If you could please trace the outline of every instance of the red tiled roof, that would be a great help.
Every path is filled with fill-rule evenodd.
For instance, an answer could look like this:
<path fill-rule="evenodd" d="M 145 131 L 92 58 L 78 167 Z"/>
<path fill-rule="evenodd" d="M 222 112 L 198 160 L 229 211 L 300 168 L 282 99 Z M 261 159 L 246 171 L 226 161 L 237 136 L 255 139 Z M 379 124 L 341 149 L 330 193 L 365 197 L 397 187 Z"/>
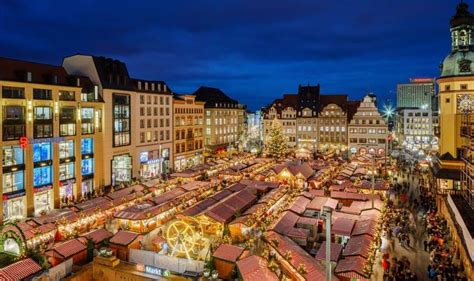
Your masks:
<path fill-rule="evenodd" d="M 95 244 L 101 243 L 103 241 L 112 237 L 113 235 L 113 233 L 112 233 L 107 230 L 103 228 L 101 228 L 96 230 L 95 230 L 84 235 L 83 236 L 89 239 L 92 239 Z"/>
<path fill-rule="evenodd" d="M 336 275 L 341 276 L 346 276 L 341 274 L 342 273 L 346 273 L 351 272 L 356 273 L 361 276 L 358 278 L 362 277 L 367 278 L 364 273 L 363 270 L 366 261 L 364 258 L 357 256 L 353 257 L 347 257 L 339 261 L 335 269 L 335 271 Z M 361 280 L 366 280 L 364 279 L 358 279 Z M 356 277 L 358 276 L 354 276 L 352 277 Z"/>
<path fill-rule="evenodd" d="M 258 256 L 253 255 L 242 259 L 237 262 L 237 266 L 241 276 L 244 281 L 277 281 L 279 280 L 275 273 L 268 268 L 268 264 L 266 260 Z"/>
<path fill-rule="evenodd" d="M 224 223 L 228 223 L 232 218 L 234 214 L 234 211 L 228 206 L 224 204 L 217 204 L 219 205 L 215 206 L 211 209 L 205 212 L 206 216 L 207 216 L 219 222 Z"/>
<path fill-rule="evenodd" d="M 318 224 L 318 221 L 320 221 L 316 218 L 310 217 L 299 217 L 297 221 L 297 224 L 307 225 L 316 226 L 314 225 Z"/>
<path fill-rule="evenodd" d="M 335 191 L 331 191 L 331 195 L 330 197 L 337 199 L 344 199 L 355 200 L 364 201 L 368 200 L 366 195 L 362 194 L 355 193 L 341 192 Z"/>
<path fill-rule="evenodd" d="M 305 207 L 310 210 L 320 211 L 328 199 L 328 197 L 314 197 L 314 199 Z"/>
<path fill-rule="evenodd" d="M 370 245 L 372 241 L 372 237 L 368 235 L 363 235 L 359 236 L 351 237 L 344 250 L 343 253 L 344 256 L 360 256 L 366 258 L 367 258 L 370 251 Z"/>
<path fill-rule="evenodd" d="M 305 239 L 309 237 L 310 232 L 308 229 L 302 228 L 293 228 L 286 234 L 288 237 L 299 238 Z"/>
<path fill-rule="evenodd" d="M 244 250 L 244 248 L 228 244 L 221 244 L 216 250 L 213 254 L 213 257 L 216 258 L 227 261 L 232 262 L 236 262 Z"/>
<path fill-rule="evenodd" d="M 55 252 L 56 254 L 60 255 L 61 258 L 66 259 L 78 253 L 87 249 L 87 247 L 77 239 L 73 239 L 68 241 L 67 241 L 58 245 L 52 246 L 54 247 L 50 250 Z"/>
<path fill-rule="evenodd" d="M 356 220 L 355 226 L 353 230 L 352 235 L 355 236 L 366 234 L 373 236 L 375 232 L 377 224 L 377 221 L 373 220 L 358 220 L 357 222 Z"/>
<path fill-rule="evenodd" d="M 41 271 L 42 269 L 33 259 L 29 258 L 27 259 L 21 260 L 17 262 L 5 267 L 0 270 L 0 280 L 22 280 L 31 276 Z M 8 275 L 8 278 L 3 277 Z"/>
<path fill-rule="evenodd" d="M 341 255 L 343 247 L 341 244 L 333 243 L 331 243 L 330 246 L 331 251 L 330 254 L 330 260 L 333 262 L 337 262 L 339 259 Z M 321 245 L 316 255 L 316 258 L 321 260 L 325 260 L 326 258 L 326 241 L 324 241 Z"/>
<path fill-rule="evenodd" d="M 139 235 L 139 234 L 131 232 L 120 230 L 122 231 L 117 232 L 110 240 L 109 242 L 117 245 L 121 245 L 126 246 L 136 240 Z"/>
<path fill-rule="evenodd" d="M 13 277 L 11 277 L 1 269 L 0 270 L 0 280 L 5 281 L 15 281 L 17 280 L 13 279 Z"/>
<path fill-rule="evenodd" d="M 272 230 L 283 235 L 286 235 L 289 231 L 293 229 L 295 225 L 299 218 L 300 217 L 296 214 L 290 211 L 284 211 L 280 218 L 275 225 Z"/>
<path fill-rule="evenodd" d="M 310 203 L 310 199 L 307 198 L 303 196 L 299 196 L 293 203 L 290 208 L 290 210 L 298 214 L 303 214 L 306 209 L 306 206 Z"/>
<path fill-rule="evenodd" d="M 307 280 L 325 280 L 325 268 L 319 261 L 312 257 L 307 253 L 297 244 L 289 238 L 281 235 L 273 231 L 269 231 L 267 237 L 268 241 L 274 240 L 278 241 L 278 247 L 275 247 L 275 249 L 280 255 L 284 256 L 287 252 L 291 252 L 291 259 L 286 261 L 291 264 L 294 269 L 298 269 L 301 264 L 305 264 L 307 271 L 307 273 L 303 275 Z M 337 280 L 336 278 L 331 280 Z"/>
<path fill-rule="evenodd" d="M 217 201 L 220 201 L 225 198 L 232 194 L 232 191 L 228 189 L 225 189 L 221 191 L 216 193 L 217 194 L 214 194 L 211 198 Z"/>
<path fill-rule="evenodd" d="M 186 191 L 190 191 L 194 190 L 208 186 L 209 186 L 209 182 L 199 181 L 194 181 L 186 183 L 180 187 L 186 190 Z"/>
<path fill-rule="evenodd" d="M 324 197 L 324 190 L 320 190 L 312 189 L 306 192 L 302 193 L 302 195 L 310 199 L 313 199 L 318 196 L 319 197 Z"/>
<path fill-rule="evenodd" d="M 355 220 L 350 219 L 341 217 L 337 219 L 336 219 L 333 224 L 331 229 L 331 233 L 334 234 L 345 236 L 350 236 L 355 223 Z"/>
<path fill-rule="evenodd" d="M 129 197 L 129 195 L 130 195 L 134 193 L 139 193 L 143 191 L 144 190 L 144 186 L 140 185 L 133 185 L 135 186 L 131 186 L 108 194 L 105 196 L 113 200 L 118 198 Z"/>

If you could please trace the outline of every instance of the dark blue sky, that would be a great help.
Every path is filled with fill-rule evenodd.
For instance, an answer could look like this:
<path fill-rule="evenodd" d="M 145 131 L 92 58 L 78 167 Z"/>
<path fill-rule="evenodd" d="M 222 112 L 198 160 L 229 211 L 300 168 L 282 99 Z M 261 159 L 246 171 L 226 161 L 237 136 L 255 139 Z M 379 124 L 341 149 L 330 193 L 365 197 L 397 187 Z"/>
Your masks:
<path fill-rule="evenodd" d="M 113 57 L 125 61 L 132 77 L 166 81 L 176 93 L 190 93 L 201 85 L 218 87 L 253 110 L 270 102 L 284 93 L 294 93 L 299 84 L 321 84 L 322 93 L 346 93 L 353 99 L 361 98 L 369 89 L 382 98 L 395 97 L 396 84 L 407 81 L 410 77 L 437 77 L 439 64 L 450 50 L 449 21 L 459 1 L 451 0 L 371 0 L 342 0 L 272 1 L 256 0 L 230 1 L 222 0 L 174 1 L 106 1 L 100 0 L 52 1 L 0 0 L 0 56 L 57 64 L 61 64 L 62 57 L 76 53 L 81 53 Z"/>

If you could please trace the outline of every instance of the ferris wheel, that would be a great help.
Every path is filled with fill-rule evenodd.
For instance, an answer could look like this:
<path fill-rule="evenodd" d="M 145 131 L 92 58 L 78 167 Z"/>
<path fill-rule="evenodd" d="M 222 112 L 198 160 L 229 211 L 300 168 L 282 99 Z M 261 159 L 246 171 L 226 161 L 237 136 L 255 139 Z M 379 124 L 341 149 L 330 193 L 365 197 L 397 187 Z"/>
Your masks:
<path fill-rule="evenodd" d="M 168 226 L 166 230 L 166 238 L 168 246 L 171 251 L 171 256 L 184 256 L 189 259 L 197 254 L 201 249 L 202 228 L 198 222 L 191 218 L 183 218 L 183 219 L 172 221 Z"/>

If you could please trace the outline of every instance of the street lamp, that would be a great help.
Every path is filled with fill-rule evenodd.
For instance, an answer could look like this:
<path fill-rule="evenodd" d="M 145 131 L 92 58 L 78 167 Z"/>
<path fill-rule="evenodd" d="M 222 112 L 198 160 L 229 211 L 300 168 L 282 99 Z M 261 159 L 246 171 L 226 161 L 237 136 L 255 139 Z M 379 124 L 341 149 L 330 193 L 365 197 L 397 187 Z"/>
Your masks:
<path fill-rule="evenodd" d="M 331 254 L 331 223 L 331 218 L 333 209 L 331 207 L 325 206 L 324 205 L 322 212 L 320 216 L 326 221 L 326 255 L 325 259 L 326 263 L 326 281 L 331 281 L 332 270 L 331 267 L 331 258 L 330 260 Z"/>

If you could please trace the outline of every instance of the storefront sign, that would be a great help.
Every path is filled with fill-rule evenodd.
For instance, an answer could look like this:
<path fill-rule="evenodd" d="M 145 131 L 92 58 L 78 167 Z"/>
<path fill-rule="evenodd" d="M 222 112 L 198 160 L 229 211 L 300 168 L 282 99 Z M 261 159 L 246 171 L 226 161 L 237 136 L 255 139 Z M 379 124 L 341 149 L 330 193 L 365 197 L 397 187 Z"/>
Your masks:
<path fill-rule="evenodd" d="M 20 197 L 27 195 L 26 194 L 25 190 L 20 190 L 6 194 L 3 194 L 3 200 L 8 200 Z"/>
<path fill-rule="evenodd" d="M 34 189 L 34 193 L 37 193 L 45 191 L 52 189 L 52 185 L 44 185 L 46 186 L 35 187 Z"/>
<path fill-rule="evenodd" d="M 159 276 L 163 276 L 164 270 L 160 268 L 155 267 L 147 265 L 145 265 L 145 272 L 151 274 Z"/>
<path fill-rule="evenodd" d="M 74 184 L 76 181 L 75 177 L 74 179 L 70 179 L 62 181 L 59 182 L 59 185 L 62 186 L 68 185 L 70 184 Z"/>
<path fill-rule="evenodd" d="M 29 139 L 26 137 L 20 137 L 19 142 L 20 146 L 22 149 L 26 149 L 26 148 L 29 144 L 42 143 L 46 142 L 57 143 L 65 141 L 65 138 L 63 137 L 44 138 L 38 139 Z"/>
<path fill-rule="evenodd" d="M 140 163 L 145 163 L 147 162 L 149 158 L 148 156 L 148 152 L 141 152 L 140 155 Z"/>

